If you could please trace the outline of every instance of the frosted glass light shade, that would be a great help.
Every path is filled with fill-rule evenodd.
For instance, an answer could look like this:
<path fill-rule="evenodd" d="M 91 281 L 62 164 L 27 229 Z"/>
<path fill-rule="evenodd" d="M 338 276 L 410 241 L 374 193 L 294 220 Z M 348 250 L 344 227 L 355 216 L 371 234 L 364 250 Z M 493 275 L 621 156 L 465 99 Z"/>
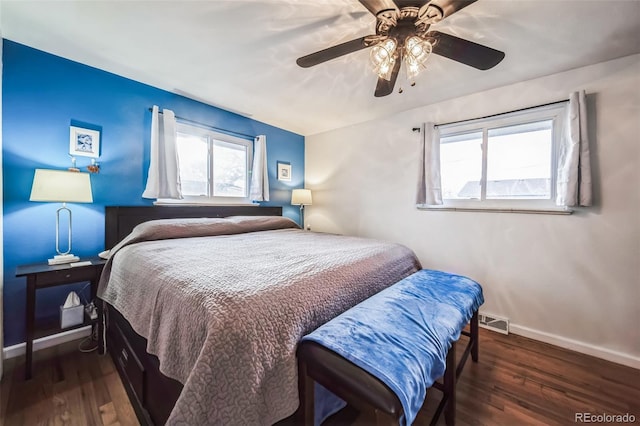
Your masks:
<path fill-rule="evenodd" d="M 386 80 L 390 80 L 395 61 L 397 43 L 394 38 L 388 38 L 375 46 L 371 49 L 370 60 L 375 73 L 381 78 Z"/>
<path fill-rule="evenodd" d="M 30 197 L 30 201 L 54 202 L 89 203 L 93 202 L 91 186 L 89 174 L 85 173 L 58 170 L 36 169 Z"/>
<path fill-rule="evenodd" d="M 292 194 L 291 205 L 312 205 L 312 197 L 311 190 L 307 189 L 293 189 Z"/>
<path fill-rule="evenodd" d="M 426 68 L 426 62 L 432 51 L 432 46 L 430 42 L 417 36 L 410 36 L 405 42 L 405 52 L 404 57 L 407 75 L 408 79 L 411 80 L 415 78 L 422 70 Z"/>

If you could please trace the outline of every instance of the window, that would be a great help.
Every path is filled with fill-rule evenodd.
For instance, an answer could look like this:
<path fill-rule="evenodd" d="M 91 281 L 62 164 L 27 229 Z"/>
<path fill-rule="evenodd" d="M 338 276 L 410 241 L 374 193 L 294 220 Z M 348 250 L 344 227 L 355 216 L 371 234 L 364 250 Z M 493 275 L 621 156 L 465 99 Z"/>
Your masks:
<path fill-rule="evenodd" d="M 555 194 L 557 167 L 557 156 L 566 103 L 542 107 L 448 125 L 440 127 L 440 156 L 442 195 L 445 207 L 478 208 L 544 208 L 555 209 Z"/>
<path fill-rule="evenodd" d="M 253 149 L 253 142 L 195 126 L 178 123 L 177 130 L 177 147 L 179 162 L 179 171 L 183 196 L 186 202 L 223 203 L 250 203 L 249 194 L 249 189 Z"/>

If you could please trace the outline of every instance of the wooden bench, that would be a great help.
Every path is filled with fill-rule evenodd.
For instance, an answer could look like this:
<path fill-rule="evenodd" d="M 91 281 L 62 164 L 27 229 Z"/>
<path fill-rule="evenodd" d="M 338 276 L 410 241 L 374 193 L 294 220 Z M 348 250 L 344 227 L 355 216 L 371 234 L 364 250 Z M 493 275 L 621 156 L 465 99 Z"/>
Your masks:
<path fill-rule="evenodd" d="M 478 308 L 483 302 L 482 289 L 478 284 L 467 278 L 438 271 L 421 270 L 368 299 L 329 322 L 303 338 L 297 350 L 302 394 L 301 409 L 305 425 L 312 425 L 323 419 L 314 419 L 318 393 L 316 383 L 365 414 L 377 425 L 402 425 L 412 423 L 426 396 L 426 388 L 433 387 L 442 391 L 443 395 L 430 424 L 435 424 L 444 409 L 446 425 L 455 424 L 455 392 L 456 382 L 470 353 L 474 362 L 478 361 Z M 456 365 L 456 341 L 462 333 L 470 338 L 459 361 Z M 469 331 L 462 329 L 470 322 Z M 435 380 L 442 376 L 441 383 Z"/>

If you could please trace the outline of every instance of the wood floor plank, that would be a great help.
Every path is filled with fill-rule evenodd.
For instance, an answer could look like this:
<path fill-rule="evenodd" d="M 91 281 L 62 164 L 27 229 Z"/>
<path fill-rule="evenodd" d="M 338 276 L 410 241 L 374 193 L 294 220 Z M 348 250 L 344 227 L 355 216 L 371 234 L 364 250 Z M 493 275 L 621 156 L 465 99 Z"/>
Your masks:
<path fill-rule="evenodd" d="M 13 366 L 4 365 L 12 370 L 7 370 L 1 384 L 3 397 L 7 402 L 1 421 L 5 426 L 22 425 L 67 425 L 72 426 L 104 425 L 102 407 L 111 403 L 112 417 L 107 424 L 114 425 L 135 425 L 137 422 L 118 376 L 114 377 L 115 370 L 109 356 L 100 356 L 96 353 L 80 353 L 77 349 L 78 341 L 39 351 L 34 354 L 33 377 L 29 382 L 24 380 L 23 358 L 17 358 Z M 115 394 L 119 404 L 125 407 L 118 409 L 127 415 L 123 417 L 134 419 L 120 424 L 111 393 Z M 108 373 L 111 378 L 105 379 L 103 371 Z"/>
<path fill-rule="evenodd" d="M 526 378 L 531 381 L 539 383 L 547 387 L 569 392 L 576 397 L 580 397 L 591 401 L 595 400 L 600 405 L 606 405 L 619 411 L 631 408 L 631 404 L 637 401 L 638 393 L 637 385 L 640 381 L 639 375 L 635 390 L 633 385 L 612 380 L 600 373 L 599 365 L 602 360 L 597 360 L 588 368 L 578 367 L 574 364 L 568 364 L 551 359 L 541 358 L 537 354 L 535 364 L 526 362 L 527 357 L 532 357 L 532 353 L 512 353 L 509 357 L 495 356 L 500 347 L 495 346 L 486 349 L 488 360 L 494 368 Z M 606 393 L 599 392 L 604 387 L 608 389 Z"/>
<path fill-rule="evenodd" d="M 103 400 L 99 400 L 100 390 L 104 389 L 106 394 L 106 389 L 101 381 L 94 381 L 91 372 L 93 370 L 93 366 L 88 364 L 89 357 L 80 357 L 78 369 L 78 377 L 81 388 L 81 396 L 83 405 L 85 408 L 85 414 L 88 424 L 94 424 L 98 425 L 104 423 L 100 407 L 104 404 Z"/>
<path fill-rule="evenodd" d="M 101 416 L 102 424 L 105 426 L 111 426 L 119 424 L 118 420 L 118 416 L 114 405 L 112 401 L 108 403 L 103 405 L 99 408 Z"/>
<path fill-rule="evenodd" d="M 6 420 L 8 416 L 7 412 L 9 403 L 9 397 L 12 388 L 13 380 L 9 379 L 7 380 L 2 380 L 0 383 L 0 426 L 4 426 L 7 425 Z M 15 370 L 16 357 L 5 361 L 3 367 L 5 377 L 10 376 Z"/>
<path fill-rule="evenodd" d="M 104 375 L 102 368 L 96 368 L 96 357 L 85 357 L 84 360 L 85 367 L 92 381 L 96 404 L 99 408 L 109 403 L 112 401 L 111 396 L 104 380 L 102 379 Z M 111 362 L 111 358 L 107 355 L 97 356 L 97 361 L 99 364 L 103 364 L 107 362 Z"/>
<path fill-rule="evenodd" d="M 68 365 L 68 358 L 58 357 L 52 365 L 52 370 L 59 374 L 60 379 L 51 384 L 52 398 L 52 409 L 50 413 L 51 422 L 55 424 L 61 424 L 65 425 L 76 424 L 73 420 L 80 416 L 84 416 L 84 410 L 74 404 L 74 390 L 76 389 L 77 383 Z"/>
<path fill-rule="evenodd" d="M 117 415 L 118 422 L 125 425 L 136 425 L 138 424 L 136 416 L 132 406 L 130 405 L 128 397 L 115 368 L 111 373 L 107 374 L 103 377 L 106 383 L 114 405 Z"/>
<path fill-rule="evenodd" d="M 24 369 L 19 367 L 16 362 L 11 365 L 5 365 L 5 372 L 0 386 L 3 392 L 7 392 L 6 398 L 7 400 L 7 405 L 0 420 L 6 425 L 23 424 L 23 418 L 24 410 L 21 404 L 16 400 L 19 396 L 21 392 L 15 384 L 24 379 Z"/>
<path fill-rule="evenodd" d="M 640 371 L 515 335 L 504 336 L 482 329 L 480 333 L 480 361 L 476 364 L 469 360 L 457 384 L 457 426 L 531 425 L 561 425 L 574 424 L 575 413 L 580 412 L 635 415 L 637 422 L 640 418 Z M 121 381 L 110 357 L 78 352 L 76 342 L 37 352 L 34 357 L 33 380 L 24 381 L 24 358 L 10 359 L 5 366 L 5 376 L 0 384 L 0 426 L 41 424 L 48 425 L 81 425 L 134 426 L 138 423 Z M 441 398 L 440 391 L 431 389 L 414 425 L 427 426 Z M 366 419 L 365 415 L 347 411 L 336 415 L 329 424 L 358 424 L 358 420 Z M 437 425 L 445 425 L 442 417 Z"/>

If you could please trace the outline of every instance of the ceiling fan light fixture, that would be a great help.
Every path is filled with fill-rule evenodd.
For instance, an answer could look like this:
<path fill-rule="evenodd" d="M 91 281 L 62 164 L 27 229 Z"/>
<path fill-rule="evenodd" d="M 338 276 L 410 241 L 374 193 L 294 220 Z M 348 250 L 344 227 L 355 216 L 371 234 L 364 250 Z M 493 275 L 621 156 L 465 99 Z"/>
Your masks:
<path fill-rule="evenodd" d="M 405 41 L 403 58 L 404 58 L 407 76 L 409 80 L 414 79 L 420 72 L 426 68 L 426 62 L 432 51 L 432 44 L 427 40 L 415 35 L 408 37 Z"/>
<path fill-rule="evenodd" d="M 373 47 L 370 54 L 370 59 L 375 73 L 381 78 L 388 80 L 391 78 L 392 71 L 396 60 L 396 55 L 397 41 L 393 38 L 387 38 Z"/>
<path fill-rule="evenodd" d="M 384 97 L 393 93 L 400 71 L 404 66 L 409 85 L 414 86 L 416 76 L 426 68 L 426 63 L 431 53 L 438 55 L 479 70 L 488 70 L 499 64 L 506 57 L 504 52 L 452 35 L 432 30 L 431 26 L 466 8 L 478 0 L 423 0 L 419 1 L 379 0 L 356 0 L 376 18 L 375 33 L 329 47 L 299 58 L 295 62 L 305 69 L 366 48 L 371 48 L 370 59 L 371 65 L 378 77 L 374 97 Z"/>

